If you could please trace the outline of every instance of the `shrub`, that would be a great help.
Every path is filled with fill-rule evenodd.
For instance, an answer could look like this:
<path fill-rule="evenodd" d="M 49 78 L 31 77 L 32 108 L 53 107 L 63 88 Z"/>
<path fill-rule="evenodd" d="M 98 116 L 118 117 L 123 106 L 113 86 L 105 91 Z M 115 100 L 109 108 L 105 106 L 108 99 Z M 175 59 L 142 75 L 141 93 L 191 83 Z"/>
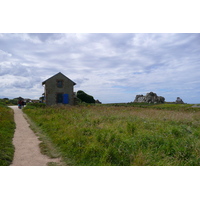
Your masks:
<path fill-rule="evenodd" d="M 95 101 L 93 97 L 94 96 L 91 96 L 87 94 L 83 91 L 79 90 L 77 93 L 77 98 L 81 100 L 82 102 L 89 103 L 95 103 Z"/>

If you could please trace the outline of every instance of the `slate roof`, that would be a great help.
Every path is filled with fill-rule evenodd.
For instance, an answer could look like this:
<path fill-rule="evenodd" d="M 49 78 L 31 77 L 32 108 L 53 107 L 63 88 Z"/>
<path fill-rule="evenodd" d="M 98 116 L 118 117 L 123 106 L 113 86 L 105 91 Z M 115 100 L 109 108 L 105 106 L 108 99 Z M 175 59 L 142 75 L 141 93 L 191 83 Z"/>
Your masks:
<path fill-rule="evenodd" d="M 59 74 L 63 75 L 66 79 L 70 80 L 73 84 L 74 85 L 75 85 L 77 84 L 70 79 L 60 72 L 58 73 L 53 76 L 42 82 L 42 86 L 43 85 L 49 80 L 55 76 L 59 75 Z"/>

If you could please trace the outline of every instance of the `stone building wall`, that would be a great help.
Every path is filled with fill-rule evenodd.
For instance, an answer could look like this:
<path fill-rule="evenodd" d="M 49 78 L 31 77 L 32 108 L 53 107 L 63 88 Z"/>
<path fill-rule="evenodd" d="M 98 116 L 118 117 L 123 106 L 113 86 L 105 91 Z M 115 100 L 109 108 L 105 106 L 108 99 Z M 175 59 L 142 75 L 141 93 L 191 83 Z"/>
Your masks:
<path fill-rule="evenodd" d="M 74 82 L 69 79 L 61 73 L 58 73 L 58 74 L 52 77 L 44 82 L 43 82 L 45 85 L 45 99 L 46 105 L 51 105 L 58 104 L 58 94 L 68 94 L 69 98 L 69 105 L 74 105 L 74 94 L 73 87 L 75 84 Z M 58 87 L 58 81 L 61 82 L 62 82 L 62 87 Z"/>

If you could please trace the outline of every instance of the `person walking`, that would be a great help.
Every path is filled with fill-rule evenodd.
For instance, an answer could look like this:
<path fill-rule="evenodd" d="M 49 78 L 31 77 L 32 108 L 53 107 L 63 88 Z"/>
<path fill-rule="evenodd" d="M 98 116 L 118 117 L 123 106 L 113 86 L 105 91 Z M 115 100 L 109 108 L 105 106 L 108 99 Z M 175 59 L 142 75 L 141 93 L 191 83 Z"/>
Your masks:
<path fill-rule="evenodd" d="M 19 100 L 18 103 L 18 108 L 21 109 L 22 104 L 22 100 Z"/>

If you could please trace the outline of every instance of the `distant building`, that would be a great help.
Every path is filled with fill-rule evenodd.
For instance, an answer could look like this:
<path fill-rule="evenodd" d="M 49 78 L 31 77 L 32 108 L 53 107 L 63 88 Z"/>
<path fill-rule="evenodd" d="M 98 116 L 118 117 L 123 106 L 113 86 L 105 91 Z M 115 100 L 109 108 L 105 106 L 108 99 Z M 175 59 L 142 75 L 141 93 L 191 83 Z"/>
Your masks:
<path fill-rule="evenodd" d="M 71 80 L 60 72 L 41 83 L 44 85 L 44 103 L 46 103 L 46 105 L 65 104 L 74 105 L 74 91 L 73 87 L 77 84 Z"/>

